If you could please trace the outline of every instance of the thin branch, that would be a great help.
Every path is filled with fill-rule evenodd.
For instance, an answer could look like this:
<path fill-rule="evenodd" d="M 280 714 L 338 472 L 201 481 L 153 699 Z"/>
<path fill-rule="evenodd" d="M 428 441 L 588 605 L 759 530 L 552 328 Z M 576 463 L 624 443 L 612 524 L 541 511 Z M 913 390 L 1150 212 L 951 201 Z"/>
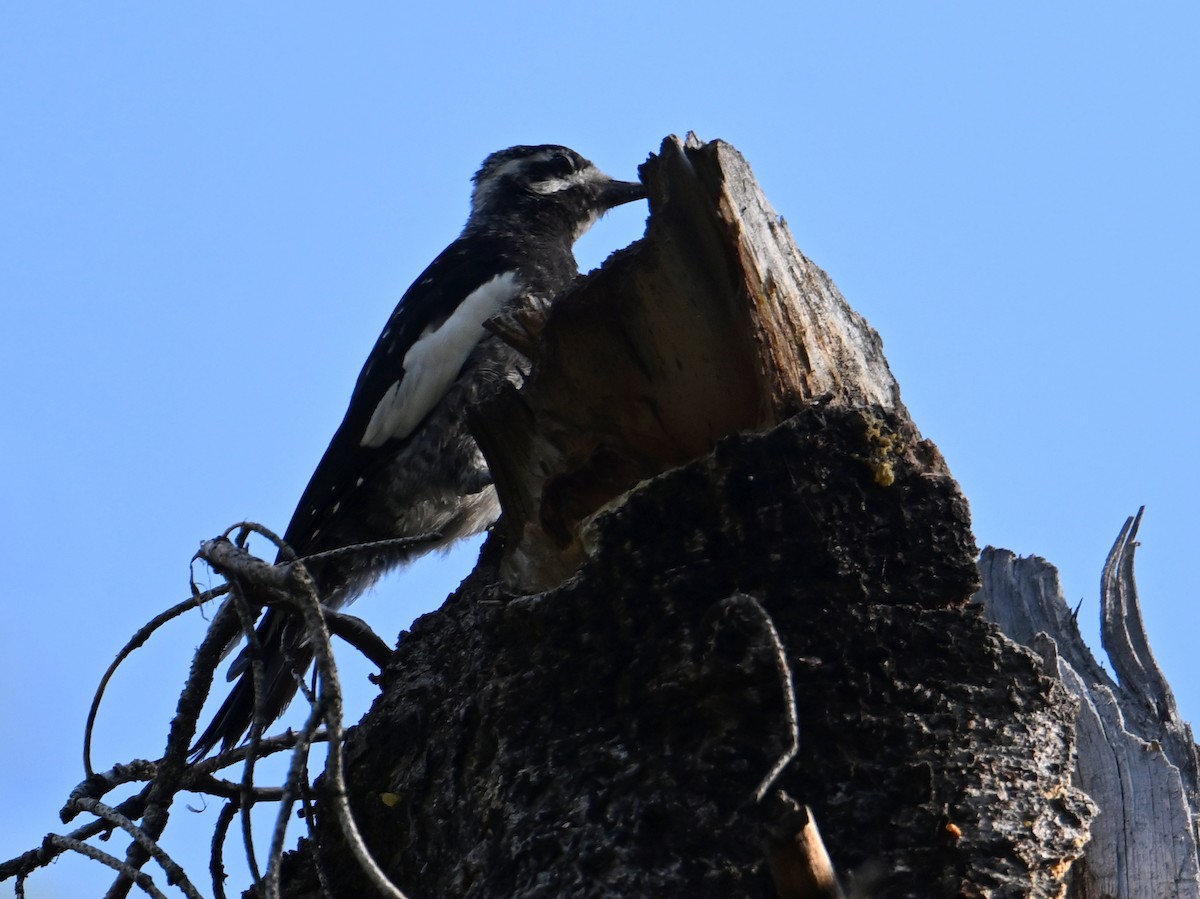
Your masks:
<path fill-rule="evenodd" d="M 250 533 L 258 533 L 275 545 L 282 560 L 286 562 L 295 561 L 297 557 L 295 552 L 280 536 L 270 529 L 256 522 L 250 521 L 241 521 L 230 526 L 222 533 L 221 538 L 229 540 L 232 533 L 236 530 L 238 534 L 237 538 L 231 542 L 235 543 L 238 548 L 244 551 Z"/>
<path fill-rule="evenodd" d="M 435 543 L 442 539 L 441 532 L 429 532 L 419 535 L 353 544 L 335 549 L 300 557 L 292 560 L 307 563 L 318 561 L 327 561 L 367 554 L 386 549 L 405 548 Z"/>
<path fill-rule="evenodd" d="M 108 771 L 98 774 L 92 773 L 72 790 L 64 806 L 59 812 L 59 819 L 67 824 L 76 817 L 81 808 L 79 802 L 84 799 L 98 800 L 113 789 L 126 783 L 151 781 L 157 773 L 157 763 L 144 760 L 135 760 L 129 763 L 116 765 Z"/>
<path fill-rule="evenodd" d="M 158 773 L 158 762 L 140 759 L 117 765 L 107 771 L 95 774 L 75 787 L 60 814 L 65 820 L 77 815 L 76 800 L 83 798 L 99 799 L 118 787 L 128 783 L 153 781 Z M 240 785 L 213 776 L 214 772 L 231 766 L 244 760 L 250 748 L 242 745 L 188 766 L 181 782 L 181 790 L 227 798 L 240 789 Z M 295 747 L 299 736 L 291 731 L 260 741 L 257 754 L 260 759 Z M 256 788 L 253 794 L 255 801 L 272 801 L 278 797 L 279 790 L 270 788 Z M 324 742 L 328 736 L 322 729 L 311 736 L 311 742 Z M 136 815 L 123 812 L 133 818 L 141 817 L 140 809 Z"/>
<path fill-rule="evenodd" d="M 302 809 L 308 831 L 310 851 L 313 867 L 317 875 L 322 895 L 331 897 L 333 893 L 320 854 L 320 838 L 317 830 L 314 804 L 312 800 L 312 789 L 306 769 L 304 773 L 304 780 L 302 798 Z"/>
<path fill-rule="evenodd" d="M 316 633 L 322 637 L 313 644 L 318 669 L 321 705 L 325 707 L 327 729 L 329 733 L 329 753 L 325 774 L 331 782 L 328 791 L 328 797 L 347 843 L 364 873 L 379 892 L 390 899 L 407 899 L 404 893 L 394 885 L 378 865 L 363 841 L 348 803 L 344 771 L 342 713 L 340 690 L 324 620 L 319 608 L 305 603 L 306 626 L 310 634 Z M 305 596 L 316 598 L 317 594 L 315 584 L 304 565 L 294 567 L 294 574 Z"/>
<path fill-rule="evenodd" d="M 44 840 L 41 846 L 0 864 L 0 882 L 12 877 L 24 877 L 41 867 L 49 865 L 65 850 L 51 851 L 52 847 Z M 98 819 L 80 827 L 65 836 L 67 840 L 82 841 L 98 835 L 110 833 L 115 827 L 111 823 Z M 150 787 L 146 787 L 139 793 L 128 798 L 117 806 L 118 812 L 131 819 L 138 819 L 144 811 L 146 795 Z"/>
<path fill-rule="evenodd" d="M 45 839 L 54 847 L 64 851 L 73 851 L 104 864 L 120 873 L 119 882 L 135 884 L 155 899 L 168 899 L 156 886 L 152 878 L 143 871 L 87 843 L 59 835 L 51 834 Z"/>
<path fill-rule="evenodd" d="M 324 704 L 319 701 L 313 704 L 310 716 L 300 734 L 301 739 L 293 751 L 288 773 L 284 783 L 268 858 L 266 889 L 268 899 L 275 899 L 279 896 L 281 867 L 287 828 L 290 820 L 292 807 L 300 791 L 300 784 L 306 781 L 309 741 L 305 738 L 316 731 L 325 718 Z"/>
<path fill-rule="evenodd" d="M 181 602 L 155 617 L 135 633 L 120 651 L 102 677 L 93 698 L 86 721 L 83 751 L 84 771 L 91 778 L 94 774 L 91 758 L 91 749 L 94 726 L 103 696 L 109 682 L 118 668 L 131 653 L 142 646 L 159 627 L 188 611 L 228 592 L 227 585 L 213 590 L 197 594 L 188 600 Z"/>
<path fill-rule="evenodd" d="M 322 606 L 322 613 L 331 634 L 338 637 L 355 648 L 378 668 L 383 669 L 393 653 L 393 647 L 381 638 L 360 618 Z"/>
<path fill-rule="evenodd" d="M 238 632 L 236 616 L 227 603 L 218 610 L 195 656 L 170 729 L 166 749 L 159 765 L 158 773 L 147 794 L 143 828 L 150 839 L 156 840 L 161 836 L 169 818 L 170 807 L 186 772 L 188 747 L 195 733 L 197 721 L 224 649 Z M 136 841 L 127 850 L 126 865 L 136 871 L 149 859 L 145 851 Z M 122 899 L 127 895 L 132 882 L 123 873 L 107 892 L 106 899 Z"/>
<path fill-rule="evenodd" d="M 217 755 L 206 758 L 192 765 L 192 770 L 199 774 L 208 774 L 245 760 L 248 753 L 249 746 L 243 745 L 225 751 Z M 301 735 L 290 730 L 282 734 L 260 740 L 257 755 L 261 758 L 294 748 L 299 741 Z M 325 742 L 328 738 L 327 732 L 322 730 L 312 735 L 311 742 Z"/>
<path fill-rule="evenodd" d="M 736 594 L 730 599 L 747 604 L 757 612 L 762 621 L 773 648 L 783 690 L 790 742 L 789 748 L 783 753 L 755 791 L 754 798 L 756 803 L 761 803 L 769 790 L 785 768 L 797 756 L 799 749 L 799 724 L 793 676 L 788 663 L 784 646 L 772 618 L 757 598 L 748 594 Z"/>
<path fill-rule="evenodd" d="M 268 862 L 266 888 L 268 899 L 275 899 L 279 894 L 279 881 L 284 841 L 298 785 L 306 772 L 310 737 L 324 720 L 328 733 L 340 732 L 341 712 L 340 685 L 333 659 L 330 641 L 317 588 L 302 561 L 292 571 L 299 611 L 305 626 L 309 643 L 313 647 L 318 691 L 314 694 L 297 674 L 297 686 L 310 704 L 311 712 L 293 751 L 273 835 Z"/>
<path fill-rule="evenodd" d="M 436 532 L 423 535 L 357 544 L 297 559 L 289 548 L 280 541 L 277 545 L 283 562 L 273 566 L 254 556 L 237 544 L 223 538 L 205 543 L 198 555 L 219 573 L 237 580 L 253 581 L 257 589 L 255 595 L 267 605 L 284 607 L 295 611 L 295 599 L 290 590 L 289 576 L 291 567 L 296 564 L 331 560 L 373 553 L 383 549 L 414 546 L 435 542 L 442 536 Z M 361 619 L 320 606 L 330 630 L 357 649 L 381 669 L 391 654 L 392 648 L 374 633 Z M 278 539 L 275 535 L 256 526 L 257 531 L 272 540 Z M 227 530 L 226 534 L 239 527 L 249 529 L 252 523 L 243 523 Z"/>
<path fill-rule="evenodd" d="M 305 566 L 276 534 L 254 522 L 239 522 L 203 545 L 192 561 L 204 560 L 230 584 L 203 592 L 191 577 L 192 597 L 155 617 L 132 636 L 101 679 L 90 707 L 84 738 L 84 765 L 87 778 L 73 790 L 61 814 L 65 823 L 86 809 L 100 818 L 66 835 L 50 834 L 39 848 L 0 865 L 0 876 L 23 878 L 65 851 L 77 851 L 111 866 L 119 875 L 106 894 L 109 899 L 123 899 L 134 884 L 155 896 L 162 895 L 142 868 L 151 858 L 160 861 L 171 883 L 179 883 L 189 899 L 200 897 L 186 875 L 158 845 L 176 795 L 184 790 L 233 800 L 222 810 L 211 862 L 215 893 L 223 896 L 222 846 L 235 814 L 243 813 L 248 862 L 259 880 L 248 816 L 250 808 L 263 800 L 281 802 L 282 810 L 273 840 L 268 872 L 278 871 L 290 808 L 307 782 L 306 755 L 312 743 L 342 738 L 340 689 L 329 636 L 334 632 L 382 668 L 392 650 L 359 619 L 324 609 Z M 301 690 L 315 710 L 305 731 L 263 739 L 260 708 L 248 744 L 189 765 L 186 756 L 218 665 L 240 630 L 249 640 L 257 707 L 264 692 L 262 662 L 254 627 L 260 611 L 243 598 L 265 596 L 269 605 L 280 604 L 300 614 L 315 654 L 319 688 L 316 695 L 301 683 Z M 232 594 L 216 613 L 195 656 L 171 724 L 163 757 L 159 761 L 135 760 L 97 774 L 91 760 L 95 724 L 106 689 L 121 664 L 167 622 L 215 598 Z M 338 819 L 366 872 L 384 894 L 402 899 L 403 894 L 388 882 L 362 844 L 346 802 L 341 750 L 331 748 L 329 766 L 341 806 L 336 808 Z M 286 783 L 280 788 L 254 787 L 253 774 L 257 759 L 288 749 L 294 753 Z M 319 561 L 434 541 L 438 534 L 354 546 L 310 557 Z M 110 833 L 118 827 L 133 836 L 123 861 L 82 841 Z M 258 533 L 276 545 L 282 564 L 269 565 L 244 550 L 249 535 Z M 99 800 L 118 785 L 147 780 L 146 788 L 114 809 Z M 245 764 L 240 785 L 217 777 L 212 773 L 242 760 Z M 239 579 L 255 588 L 243 590 Z"/>
<path fill-rule="evenodd" d="M 215 899 L 226 899 L 224 887 L 224 882 L 227 877 L 223 862 L 223 849 L 230 825 L 237 815 L 238 809 L 238 799 L 235 797 L 225 804 L 219 813 L 212 840 L 209 870 L 212 879 L 213 891 Z"/>
<path fill-rule="evenodd" d="M 278 787 L 254 787 L 247 796 L 242 784 L 210 776 L 195 775 L 189 778 L 184 788 L 188 791 L 227 800 L 245 798 L 253 804 L 279 801 L 282 796 L 282 789 Z"/>
<path fill-rule="evenodd" d="M 168 878 L 168 883 L 178 886 L 188 899 L 203 899 L 183 870 L 155 841 L 147 836 L 144 831 L 115 809 L 97 800 L 79 799 L 77 803 L 79 807 L 119 827 L 134 838 L 162 867 Z"/>
<path fill-rule="evenodd" d="M 254 700 L 253 711 L 239 791 L 239 802 L 242 836 L 248 867 L 254 884 L 261 882 L 261 871 L 258 864 L 253 837 L 252 806 L 251 799 L 254 787 L 254 771 L 258 758 L 265 714 L 265 675 L 261 643 L 258 638 L 255 626 L 259 610 L 250 608 L 245 599 L 247 591 L 239 587 L 234 593 L 233 598 L 247 643 Z"/>

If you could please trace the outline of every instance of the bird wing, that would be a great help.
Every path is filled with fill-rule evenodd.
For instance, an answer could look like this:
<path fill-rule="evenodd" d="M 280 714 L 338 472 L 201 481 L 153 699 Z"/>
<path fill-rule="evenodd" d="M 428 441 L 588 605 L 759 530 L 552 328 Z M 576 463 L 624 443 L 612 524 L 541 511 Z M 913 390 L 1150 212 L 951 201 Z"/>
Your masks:
<path fill-rule="evenodd" d="M 486 333 L 481 324 L 522 288 L 501 242 L 475 238 L 469 244 L 462 239 L 450 245 L 408 289 L 393 312 L 360 373 L 346 413 L 300 499 L 285 535 L 286 542 L 300 555 L 330 547 L 319 546 L 319 532 L 350 491 L 395 456 L 454 381 L 473 348 Z"/>
<path fill-rule="evenodd" d="M 484 332 L 481 324 L 520 289 L 514 267 L 501 242 L 474 236 L 469 244 L 461 238 L 441 253 L 404 294 L 374 346 L 358 378 L 345 415 L 301 497 L 283 539 L 300 556 L 336 547 L 322 545 L 322 530 L 337 515 L 342 502 L 399 452 L 447 391 Z M 287 617 L 278 610 L 269 608 L 256 629 L 265 660 L 263 709 L 275 718 L 293 697 L 297 685 L 291 669 L 304 670 L 311 661 L 312 651 L 287 634 Z M 228 669 L 229 680 L 241 677 L 191 751 L 198 759 L 220 741 L 228 749 L 247 731 L 254 714 L 254 689 L 249 669 L 250 657 L 244 650 Z"/>
<path fill-rule="evenodd" d="M 389 440 L 406 438 L 447 391 L 474 347 L 485 334 L 483 323 L 520 290 L 515 271 L 509 271 L 496 275 L 473 291 L 442 321 L 427 325 L 419 338 L 410 346 L 403 359 L 403 371 L 377 404 L 360 441 L 366 447 L 379 447 Z"/>

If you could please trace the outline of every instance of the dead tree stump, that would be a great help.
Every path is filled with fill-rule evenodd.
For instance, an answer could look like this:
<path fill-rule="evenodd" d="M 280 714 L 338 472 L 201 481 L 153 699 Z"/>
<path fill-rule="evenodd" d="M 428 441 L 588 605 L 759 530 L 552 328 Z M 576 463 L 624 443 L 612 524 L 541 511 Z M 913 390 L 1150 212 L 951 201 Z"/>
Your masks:
<path fill-rule="evenodd" d="M 652 200 L 647 235 L 546 309 L 536 301 L 505 316 L 495 327 L 532 357 L 527 382 L 481 412 L 476 426 L 505 508 L 475 571 L 445 605 L 403 634 L 373 709 L 346 741 L 350 799 L 371 852 L 410 897 L 796 897 L 824 895 L 779 872 L 780 803 L 809 806 L 843 884 L 886 897 L 1061 896 L 1095 809 L 1074 784 L 1076 702 L 1039 657 L 1002 636 L 968 600 L 979 584 L 967 504 L 937 450 L 910 421 L 875 334 L 818 268 L 798 251 L 737 152 L 723 144 L 669 139 L 641 170 Z M 334 822 L 324 820 L 284 867 L 285 895 L 368 894 Z M 799 728 L 798 751 L 772 781 L 770 774 L 792 748 L 792 714 Z"/>

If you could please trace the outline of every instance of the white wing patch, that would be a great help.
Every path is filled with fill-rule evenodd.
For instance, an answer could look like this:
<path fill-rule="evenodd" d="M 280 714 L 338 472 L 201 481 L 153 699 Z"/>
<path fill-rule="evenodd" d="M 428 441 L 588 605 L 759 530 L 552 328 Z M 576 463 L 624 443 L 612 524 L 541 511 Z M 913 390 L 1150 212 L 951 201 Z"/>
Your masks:
<path fill-rule="evenodd" d="M 470 294 L 440 326 L 426 332 L 410 347 L 403 361 L 404 377 L 391 385 L 375 409 L 360 442 L 361 446 L 375 448 L 393 438 L 402 439 L 408 436 L 446 393 L 473 349 L 486 333 L 482 324 L 521 290 L 514 271 L 495 276 Z"/>

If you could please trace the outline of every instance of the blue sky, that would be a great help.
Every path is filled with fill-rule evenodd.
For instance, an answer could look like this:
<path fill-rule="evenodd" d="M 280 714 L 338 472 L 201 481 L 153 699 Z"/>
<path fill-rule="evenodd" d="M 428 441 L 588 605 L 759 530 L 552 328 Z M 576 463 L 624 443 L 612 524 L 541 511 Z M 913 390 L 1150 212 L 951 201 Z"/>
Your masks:
<path fill-rule="evenodd" d="M 0 659 L 0 700 L 10 731 L 0 745 L 0 789 L 10 813 L 0 825 L 0 858 L 23 852 L 57 825 L 56 810 L 79 778 L 81 729 L 94 683 L 129 633 L 187 593 L 188 560 L 200 541 L 245 516 L 281 530 L 338 420 L 362 361 L 403 289 L 463 224 L 471 175 L 487 152 L 516 143 L 565 142 L 624 178 L 671 132 L 727 139 L 745 154 L 799 243 L 879 331 L 906 402 L 923 432 L 939 444 L 971 502 L 979 542 L 1044 556 L 1061 567 L 1066 594 L 1094 634 L 1100 566 L 1125 517 L 1146 503 L 1138 578 L 1153 647 L 1191 721 L 1200 718 L 1194 564 L 1198 426 L 1190 395 L 1198 380 L 1200 65 L 1195 49 L 1200 10 L 1194 3 L 918 3 L 900 3 L 645 4 L 353 5 L 24 4 L 6 7 L 0 38 L 0 280 L 5 351 L 0 358 L 0 463 L 4 471 L 0 550 L 9 640 Z M 156 755 L 203 622 L 196 616 L 167 628 L 117 679 L 96 736 L 97 765 Z M 355 609 L 390 639 L 417 614 L 435 608 L 473 563 L 472 545 L 388 581 Z M 72 859 L 33 879 L 30 898 L 99 894 L 108 876 Z M 643 205 L 614 212 L 580 246 L 585 269 L 641 233 Z M 213 825 L 213 805 L 203 814 L 176 811 L 167 843 L 202 882 L 206 859 L 187 850 Z M 352 669 L 359 711 L 371 701 L 364 669 Z"/>

